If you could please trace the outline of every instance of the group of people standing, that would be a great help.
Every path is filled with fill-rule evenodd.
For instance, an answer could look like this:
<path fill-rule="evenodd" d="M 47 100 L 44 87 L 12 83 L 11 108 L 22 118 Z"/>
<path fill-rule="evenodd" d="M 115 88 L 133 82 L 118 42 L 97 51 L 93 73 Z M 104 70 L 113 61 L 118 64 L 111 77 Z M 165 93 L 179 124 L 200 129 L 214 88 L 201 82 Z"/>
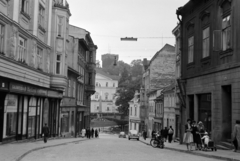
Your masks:
<path fill-rule="evenodd" d="M 166 127 L 159 132 L 155 131 L 156 130 L 152 130 L 151 137 L 153 138 L 155 137 L 155 133 L 159 133 L 161 137 L 163 137 L 165 142 L 168 140 L 169 143 L 171 143 L 173 139 L 174 130 L 171 125 L 169 128 Z M 143 137 L 146 141 L 147 135 L 147 133 L 144 129 L 143 133 Z"/>
<path fill-rule="evenodd" d="M 94 134 L 96 139 L 97 138 L 99 137 L 99 133 L 98 129 L 95 129 L 95 131 L 92 127 L 92 129 L 88 128 L 87 127 L 85 136 L 90 139 L 90 138 L 94 138 Z"/>
<path fill-rule="evenodd" d="M 192 145 L 195 145 L 195 150 L 200 150 L 202 147 L 202 141 L 201 139 L 205 136 L 206 139 L 208 134 L 202 122 L 200 121 L 199 120 L 198 124 L 193 120 L 189 119 L 188 118 L 187 123 L 185 126 L 185 133 L 184 135 L 183 142 L 186 143 L 187 147 L 187 150 L 192 150 Z M 207 143 L 207 138 L 206 141 Z"/>

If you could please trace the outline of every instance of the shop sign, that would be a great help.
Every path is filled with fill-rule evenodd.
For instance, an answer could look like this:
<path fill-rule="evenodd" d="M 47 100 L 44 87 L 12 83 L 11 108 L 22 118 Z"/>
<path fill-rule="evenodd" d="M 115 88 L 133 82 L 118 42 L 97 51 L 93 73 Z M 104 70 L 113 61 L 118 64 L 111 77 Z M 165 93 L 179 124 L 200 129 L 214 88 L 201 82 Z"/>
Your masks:
<path fill-rule="evenodd" d="M 132 120 L 131 118 L 130 122 L 137 123 L 141 123 L 141 121 L 139 120 Z"/>
<path fill-rule="evenodd" d="M 27 88 L 27 92 L 34 93 L 34 95 L 37 91 L 37 89 L 33 87 L 28 86 Z"/>
<path fill-rule="evenodd" d="M 48 96 L 51 97 L 57 97 L 58 98 L 63 96 L 62 93 L 55 91 L 53 91 L 49 90 L 48 92 Z"/>
<path fill-rule="evenodd" d="M 26 86 L 24 85 L 19 84 L 11 83 L 10 89 L 13 90 L 20 91 L 24 91 L 25 93 L 26 89 Z"/>
<path fill-rule="evenodd" d="M 14 99 L 9 99 L 7 102 L 7 106 L 15 106 L 16 104 L 16 100 Z"/>
<path fill-rule="evenodd" d="M 37 92 L 37 94 L 46 96 L 48 92 L 47 91 L 47 90 L 42 89 L 38 89 Z"/>

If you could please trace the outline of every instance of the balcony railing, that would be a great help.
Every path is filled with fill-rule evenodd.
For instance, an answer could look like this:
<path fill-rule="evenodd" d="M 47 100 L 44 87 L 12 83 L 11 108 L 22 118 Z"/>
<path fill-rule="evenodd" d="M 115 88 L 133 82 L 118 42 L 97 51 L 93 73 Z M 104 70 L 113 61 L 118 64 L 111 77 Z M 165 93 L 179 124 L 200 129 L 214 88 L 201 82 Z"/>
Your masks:
<path fill-rule="evenodd" d="M 87 85 L 86 84 L 85 89 L 86 92 L 95 93 L 95 86 L 93 85 Z"/>

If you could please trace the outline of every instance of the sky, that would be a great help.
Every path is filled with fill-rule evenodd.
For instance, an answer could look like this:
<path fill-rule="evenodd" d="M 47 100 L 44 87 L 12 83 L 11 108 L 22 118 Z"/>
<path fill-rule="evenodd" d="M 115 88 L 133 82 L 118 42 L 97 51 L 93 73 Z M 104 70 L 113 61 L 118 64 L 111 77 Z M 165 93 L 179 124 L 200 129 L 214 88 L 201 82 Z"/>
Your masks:
<path fill-rule="evenodd" d="M 167 43 L 174 46 L 175 44 L 175 39 L 171 31 L 177 26 L 178 20 L 176 14 L 177 8 L 186 4 L 190 0 L 67 0 L 69 4 L 72 16 L 70 18 L 70 24 L 85 29 L 90 32 L 95 45 L 98 45 L 97 54 L 97 60 L 101 60 L 101 55 L 109 53 L 119 55 L 119 59 L 127 63 L 131 63 L 132 60 L 147 58 L 149 60 Z M 136 41 L 122 41 L 119 39 L 125 37 L 132 37 L 139 39 Z"/>

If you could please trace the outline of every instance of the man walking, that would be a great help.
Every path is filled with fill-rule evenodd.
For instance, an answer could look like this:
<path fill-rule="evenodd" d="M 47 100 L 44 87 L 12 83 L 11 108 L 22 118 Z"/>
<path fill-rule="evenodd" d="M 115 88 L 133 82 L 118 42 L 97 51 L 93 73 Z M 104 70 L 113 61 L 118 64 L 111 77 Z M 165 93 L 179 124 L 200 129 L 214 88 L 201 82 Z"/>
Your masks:
<path fill-rule="evenodd" d="M 42 131 L 44 138 L 44 143 L 47 143 L 47 138 L 49 134 L 49 128 L 45 122 L 45 126 L 43 127 Z"/>
<path fill-rule="evenodd" d="M 92 138 L 94 138 L 94 129 L 92 127 L 91 134 Z"/>
<path fill-rule="evenodd" d="M 172 127 L 171 125 L 168 131 L 168 142 L 171 143 L 172 142 L 172 138 L 174 133 L 174 131 Z"/>

